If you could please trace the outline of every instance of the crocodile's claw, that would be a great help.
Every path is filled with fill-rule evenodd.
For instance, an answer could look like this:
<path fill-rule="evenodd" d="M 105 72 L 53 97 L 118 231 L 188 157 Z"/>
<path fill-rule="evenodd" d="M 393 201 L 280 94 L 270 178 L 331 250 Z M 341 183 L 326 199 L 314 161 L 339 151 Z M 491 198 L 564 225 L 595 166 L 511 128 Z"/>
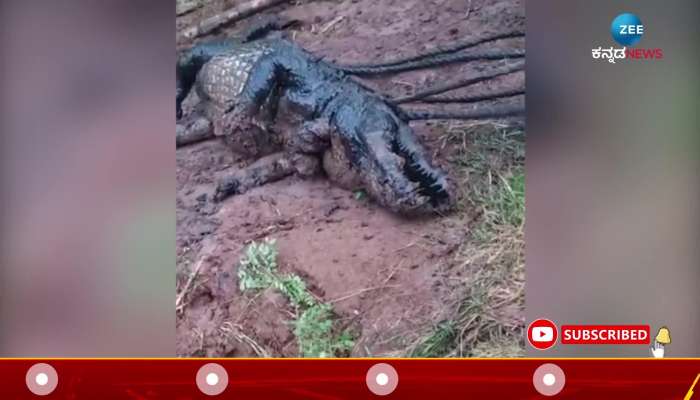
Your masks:
<path fill-rule="evenodd" d="M 240 184 L 239 180 L 232 176 L 228 176 L 220 181 L 217 185 L 213 197 L 212 197 L 215 202 L 220 202 L 227 198 L 231 196 L 239 193 Z"/>

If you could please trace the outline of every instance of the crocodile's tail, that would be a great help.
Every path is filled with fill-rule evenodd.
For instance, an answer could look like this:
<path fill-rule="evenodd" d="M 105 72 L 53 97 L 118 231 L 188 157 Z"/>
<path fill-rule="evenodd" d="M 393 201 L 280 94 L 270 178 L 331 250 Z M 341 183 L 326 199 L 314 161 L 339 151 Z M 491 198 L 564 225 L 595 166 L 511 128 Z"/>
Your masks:
<path fill-rule="evenodd" d="M 473 110 L 457 112 L 427 111 L 420 111 L 402 110 L 402 116 L 409 121 L 420 120 L 449 119 L 474 120 L 487 119 L 495 119 L 525 115 L 525 107 L 521 104 L 516 105 L 507 105 L 483 106 Z"/>
<path fill-rule="evenodd" d="M 516 49 L 508 49 L 504 50 L 499 50 L 477 51 L 464 54 L 444 54 L 415 61 L 411 61 L 394 65 L 378 67 L 353 67 L 333 66 L 337 69 L 351 75 L 363 76 L 378 75 L 416 70 L 446 65 L 459 62 L 463 62 L 479 60 L 498 60 L 506 58 L 522 58 L 525 54 L 524 50 Z"/>
<path fill-rule="evenodd" d="M 485 43 L 498 40 L 521 37 L 525 35 L 520 31 L 505 32 L 490 34 L 486 36 L 470 38 L 447 47 L 439 48 L 435 50 L 420 54 L 396 59 L 379 63 L 375 63 L 348 65 L 336 65 L 337 68 L 351 74 L 366 75 L 375 74 L 379 74 L 396 71 L 387 68 L 409 63 L 414 63 L 420 61 L 427 61 L 433 58 L 449 54 Z M 442 59 L 442 62 L 457 62 L 450 59 Z M 416 69 L 424 67 L 415 67 L 422 64 L 412 64 Z"/>

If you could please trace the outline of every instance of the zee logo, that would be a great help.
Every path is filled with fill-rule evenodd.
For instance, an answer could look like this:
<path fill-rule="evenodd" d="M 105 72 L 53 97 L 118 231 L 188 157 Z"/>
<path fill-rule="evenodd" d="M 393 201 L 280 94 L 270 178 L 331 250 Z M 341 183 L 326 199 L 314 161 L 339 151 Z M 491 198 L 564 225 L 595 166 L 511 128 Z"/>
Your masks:
<path fill-rule="evenodd" d="M 644 26 L 641 21 L 636 15 L 629 13 L 624 13 L 619 15 L 612 21 L 611 30 L 612 37 L 620 44 L 624 46 L 632 46 L 639 42 L 644 32 Z"/>

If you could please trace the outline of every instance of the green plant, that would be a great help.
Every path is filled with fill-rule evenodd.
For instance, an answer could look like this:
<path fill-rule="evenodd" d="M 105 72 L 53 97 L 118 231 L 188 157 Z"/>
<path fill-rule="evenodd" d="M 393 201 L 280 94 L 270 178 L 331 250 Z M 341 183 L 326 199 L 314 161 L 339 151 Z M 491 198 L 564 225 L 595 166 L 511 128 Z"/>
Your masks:
<path fill-rule="evenodd" d="M 303 311 L 298 319 L 293 322 L 295 335 L 298 341 L 300 353 L 305 357 L 329 357 L 350 351 L 354 347 L 354 342 L 351 336 L 347 331 L 337 336 L 333 334 L 333 310 L 331 305 L 326 303 L 321 303 L 312 306 Z"/>
<path fill-rule="evenodd" d="M 336 336 L 333 329 L 334 315 L 333 308 L 330 304 L 318 302 L 307 288 L 306 283 L 297 274 L 279 275 L 277 268 L 277 259 L 278 253 L 275 240 L 266 240 L 260 243 L 252 242 L 245 250 L 245 256 L 241 259 L 238 273 L 240 290 L 244 291 L 251 290 L 263 290 L 271 287 L 282 293 L 295 308 L 295 319 L 291 322 L 299 347 L 300 354 L 304 357 L 330 357 L 343 354 L 350 351 L 354 345 L 353 337 L 346 331 Z"/>
<path fill-rule="evenodd" d="M 278 256 L 275 240 L 266 240 L 260 243 L 252 242 L 245 250 L 245 257 L 241 259 L 238 272 L 239 282 L 239 286 L 242 291 L 253 289 L 264 289 L 270 287 L 278 280 L 277 274 L 277 254 Z"/>
<path fill-rule="evenodd" d="M 354 196 L 355 199 L 359 201 L 365 200 L 367 197 L 367 196 L 366 192 L 362 189 L 358 189 L 353 192 Z"/>
<path fill-rule="evenodd" d="M 292 274 L 280 278 L 274 282 L 274 287 L 287 297 L 295 308 L 303 308 L 315 306 L 316 301 L 312 294 L 307 290 L 305 282 L 297 275 Z"/>

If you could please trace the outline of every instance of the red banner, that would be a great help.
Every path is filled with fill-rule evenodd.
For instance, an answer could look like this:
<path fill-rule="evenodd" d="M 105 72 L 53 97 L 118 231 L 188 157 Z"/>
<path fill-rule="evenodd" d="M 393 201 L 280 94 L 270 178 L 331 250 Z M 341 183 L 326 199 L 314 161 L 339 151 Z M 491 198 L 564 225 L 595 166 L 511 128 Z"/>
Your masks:
<path fill-rule="evenodd" d="M 40 360 L 18 359 L 0 361 L 0 399 L 37 398 L 36 391 L 50 392 L 47 398 L 97 399 L 184 399 L 205 398 L 204 393 L 224 398 L 247 399 L 369 399 L 387 395 L 392 399 L 530 399 L 545 398 L 543 394 L 556 394 L 556 399 L 683 399 L 690 391 L 691 385 L 700 372 L 700 359 L 618 359 L 540 359 L 484 360 L 464 359 L 432 360 L 386 359 L 313 360 L 207 359 L 80 359 Z M 700 392 L 687 398 L 700 400 Z"/>

